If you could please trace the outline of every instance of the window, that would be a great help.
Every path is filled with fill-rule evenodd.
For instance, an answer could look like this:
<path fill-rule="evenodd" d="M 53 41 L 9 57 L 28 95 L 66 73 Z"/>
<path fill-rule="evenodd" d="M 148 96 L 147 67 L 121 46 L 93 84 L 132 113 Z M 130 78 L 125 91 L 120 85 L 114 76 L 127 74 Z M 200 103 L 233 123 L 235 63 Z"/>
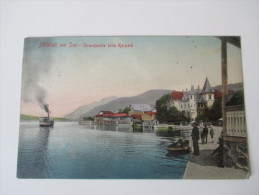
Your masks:
<path fill-rule="evenodd" d="M 209 94 L 209 99 L 211 99 L 211 94 Z"/>

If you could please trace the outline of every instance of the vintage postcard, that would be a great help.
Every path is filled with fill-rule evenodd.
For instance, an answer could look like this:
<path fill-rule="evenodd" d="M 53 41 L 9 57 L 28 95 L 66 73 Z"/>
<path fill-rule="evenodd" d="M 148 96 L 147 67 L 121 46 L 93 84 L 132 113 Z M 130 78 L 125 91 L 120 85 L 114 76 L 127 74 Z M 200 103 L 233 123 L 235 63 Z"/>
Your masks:
<path fill-rule="evenodd" d="M 24 42 L 24 52 L 22 74 L 20 123 L 17 174 L 17 178 L 80 179 L 244 179 L 249 177 L 249 162 L 243 82 L 241 44 L 241 37 L 192 36 L 88 36 L 86 37 L 44 37 L 26 38 Z"/>

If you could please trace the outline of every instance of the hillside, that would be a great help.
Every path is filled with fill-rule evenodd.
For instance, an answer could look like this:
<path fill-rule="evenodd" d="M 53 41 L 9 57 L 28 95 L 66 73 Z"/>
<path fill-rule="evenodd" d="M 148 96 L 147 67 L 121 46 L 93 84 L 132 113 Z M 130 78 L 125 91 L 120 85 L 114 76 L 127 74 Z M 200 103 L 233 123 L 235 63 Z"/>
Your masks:
<path fill-rule="evenodd" d="M 65 118 L 72 120 L 77 120 L 86 116 L 95 116 L 95 115 L 102 110 L 112 111 L 115 112 L 122 108 L 126 108 L 125 107 L 130 105 L 131 104 L 149 104 L 154 107 L 155 107 L 156 100 L 163 96 L 165 94 L 173 92 L 171 91 L 173 90 L 159 89 L 153 89 L 155 90 L 150 90 L 143 93 L 139 95 L 130 97 L 121 97 L 123 98 L 110 97 L 102 100 L 98 102 L 95 102 L 91 104 L 83 106 L 79 108 L 73 112 L 65 116 Z M 243 89 L 243 83 L 238 83 L 234 84 L 228 84 L 227 90 L 228 89 L 232 89 L 236 91 Z M 222 91 L 221 90 L 221 85 L 219 85 L 212 88 Z"/>
<path fill-rule="evenodd" d="M 83 114 L 82 117 L 87 116 L 93 116 L 97 114 L 98 114 L 99 111 L 104 110 L 113 111 L 113 112 L 117 111 L 121 108 L 125 108 L 125 107 L 130 105 L 131 104 L 148 104 L 154 107 L 157 99 L 158 99 L 165 94 L 173 92 L 171 91 L 173 90 L 155 89 L 157 90 L 152 90 L 148 91 L 136 96 L 128 97 L 124 97 L 116 99 L 108 103 L 103 105 L 97 106 L 91 110 Z"/>
<path fill-rule="evenodd" d="M 228 84 L 227 89 L 227 90 L 231 90 L 229 89 L 233 90 L 238 91 L 243 89 L 243 83 L 237 83 L 233 84 Z M 220 85 L 216 86 L 211 88 L 216 89 L 220 91 L 223 90 L 221 88 L 223 87 Z"/>
<path fill-rule="evenodd" d="M 72 120 L 78 120 L 82 114 L 83 115 L 85 113 L 89 112 L 89 111 L 98 106 L 106 104 L 118 98 L 113 96 L 111 97 L 105 98 L 100 101 L 92 103 L 92 104 L 81 106 L 83 107 L 80 107 L 73 112 L 69 114 L 64 116 L 64 118 Z"/>

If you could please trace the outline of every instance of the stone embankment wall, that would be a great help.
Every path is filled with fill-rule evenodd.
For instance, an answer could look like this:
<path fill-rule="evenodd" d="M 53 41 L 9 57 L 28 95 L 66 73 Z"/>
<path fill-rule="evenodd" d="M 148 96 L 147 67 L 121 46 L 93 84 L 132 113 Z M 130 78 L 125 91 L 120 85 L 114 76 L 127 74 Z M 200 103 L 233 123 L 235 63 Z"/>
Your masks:
<path fill-rule="evenodd" d="M 248 171 L 249 167 L 248 158 L 248 153 L 247 142 L 245 143 L 241 142 L 225 141 L 224 140 L 223 155 L 224 166 L 229 167 L 233 167 L 242 169 Z"/>

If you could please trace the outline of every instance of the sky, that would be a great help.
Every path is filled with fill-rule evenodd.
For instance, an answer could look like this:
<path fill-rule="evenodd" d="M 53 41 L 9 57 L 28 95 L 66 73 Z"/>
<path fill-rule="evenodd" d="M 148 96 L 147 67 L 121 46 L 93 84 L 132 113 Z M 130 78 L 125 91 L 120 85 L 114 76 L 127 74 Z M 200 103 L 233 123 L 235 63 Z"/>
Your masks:
<path fill-rule="evenodd" d="M 21 93 L 21 113 L 31 115 L 42 116 L 47 115 L 42 108 L 42 104 L 48 104 L 51 111 L 51 116 L 61 117 L 72 112 L 81 106 L 89 104 L 111 96 L 122 97 L 126 97 L 138 95 L 151 89 L 158 89 L 183 90 L 190 89 L 192 84 L 196 89 L 199 84 L 201 89 L 207 76 L 212 86 L 221 85 L 221 42 L 217 37 L 192 36 L 120 36 L 118 37 L 59 37 L 29 38 L 25 39 L 24 46 L 24 50 Z M 228 77 L 228 83 L 232 83 L 243 82 L 242 69 L 241 49 L 229 44 L 227 45 Z M 84 47 L 86 44 L 102 44 L 106 47 Z M 118 47 L 119 44 L 125 44 L 133 47 Z M 56 47 L 44 47 L 51 43 Z M 117 47 L 107 47 L 112 44 Z M 61 44 L 67 45 L 61 48 Z"/>

